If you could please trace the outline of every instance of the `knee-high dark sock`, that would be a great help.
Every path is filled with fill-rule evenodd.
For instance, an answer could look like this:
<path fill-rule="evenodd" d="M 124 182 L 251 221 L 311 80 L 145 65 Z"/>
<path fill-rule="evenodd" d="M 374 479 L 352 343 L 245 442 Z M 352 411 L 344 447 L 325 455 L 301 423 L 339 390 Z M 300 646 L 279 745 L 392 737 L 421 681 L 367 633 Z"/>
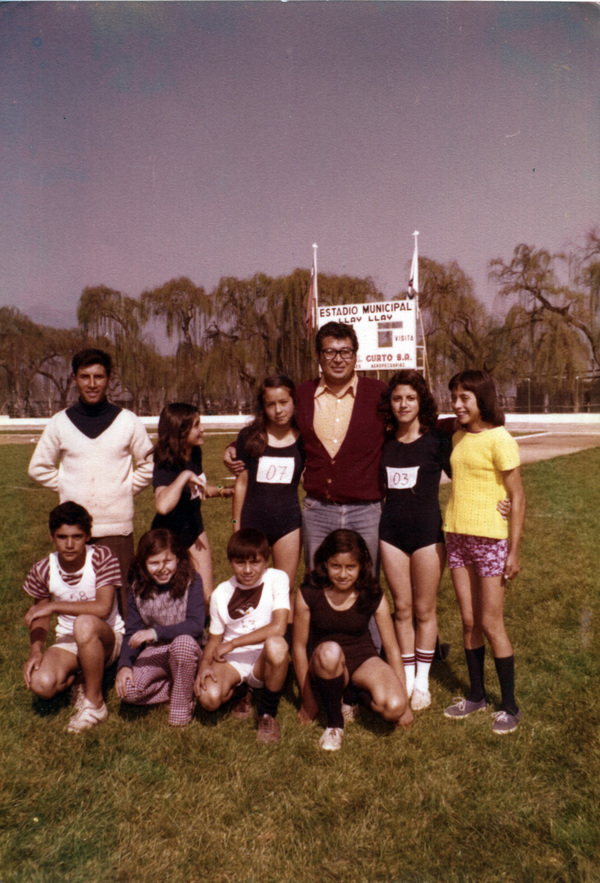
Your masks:
<path fill-rule="evenodd" d="M 350 681 L 349 681 L 343 692 L 343 702 L 349 705 L 354 705 L 359 703 L 360 697 L 360 692 L 358 688 Z"/>
<path fill-rule="evenodd" d="M 257 714 L 260 716 L 266 714 L 276 718 L 279 703 L 283 690 L 273 692 L 265 686 L 262 690 L 262 694 L 258 703 Z"/>
<path fill-rule="evenodd" d="M 485 698 L 484 681 L 485 644 L 480 647 L 472 649 L 465 648 L 465 653 L 470 682 L 470 692 L 467 698 L 473 702 L 478 702 Z"/>
<path fill-rule="evenodd" d="M 494 658 L 495 665 L 500 684 L 501 692 L 501 710 L 507 711 L 511 714 L 516 714 L 519 709 L 514 697 L 514 655 L 502 658 Z"/>
<path fill-rule="evenodd" d="M 341 707 L 344 687 L 344 674 L 335 678 L 329 679 L 315 677 L 315 683 L 325 707 L 327 722 L 327 727 L 343 729 L 344 725 L 344 720 Z"/>

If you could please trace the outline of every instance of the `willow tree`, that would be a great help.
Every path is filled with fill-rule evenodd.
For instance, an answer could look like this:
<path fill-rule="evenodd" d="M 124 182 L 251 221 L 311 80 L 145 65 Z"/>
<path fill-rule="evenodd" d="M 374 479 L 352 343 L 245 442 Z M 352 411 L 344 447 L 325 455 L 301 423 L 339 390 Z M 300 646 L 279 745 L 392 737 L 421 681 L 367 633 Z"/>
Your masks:
<path fill-rule="evenodd" d="M 528 383 L 528 395 L 531 396 L 532 384 L 535 398 L 550 400 L 560 398 L 565 390 L 575 391 L 577 387 L 577 377 L 586 372 L 588 361 L 587 349 L 580 333 L 554 312 L 547 312 L 540 307 L 528 310 L 521 304 L 514 304 L 505 317 L 505 329 L 510 342 L 514 377 L 518 384 Z"/>
<path fill-rule="evenodd" d="M 510 263 L 498 258 L 490 261 L 490 277 L 497 283 L 499 296 L 516 298 L 522 309 L 530 313 L 540 322 L 546 320 L 553 329 L 562 324 L 569 333 L 569 339 L 574 340 L 576 336 L 586 347 L 590 366 L 596 371 L 600 370 L 600 320 L 598 314 L 598 306 L 600 294 L 600 235 L 595 231 L 587 235 L 587 248 L 574 266 L 562 253 L 552 254 L 544 249 L 538 249 L 522 243 L 516 246 Z M 556 365 L 550 370 L 553 375 L 559 373 L 562 354 L 556 351 Z M 570 284 L 564 282 L 563 278 L 568 276 L 571 263 Z"/>
<path fill-rule="evenodd" d="M 202 368 L 207 391 L 212 391 L 217 380 L 226 387 L 226 394 L 244 406 L 253 400 L 256 387 L 265 374 L 276 372 L 288 374 L 296 383 L 317 371 L 314 359 L 314 342 L 306 340 L 304 320 L 310 280 L 309 270 L 297 269 L 290 274 L 273 278 L 261 273 L 243 280 L 232 277 L 223 277 L 211 295 L 214 306 L 214 319 L 207 331 L 207 346 Z M 368 301 L 380 296 L 371 279 L 318 274 L 319 303 L 332 304 Z"/>
<path fill-rule="evenodd" d="M 48 391 L 46 412 L 50 414 L 54 411 L 63 409 L 67 407 L 69 395 L 73 386 L 72 369 L 72 357 L 76 352 L 89 346 L 93 345 L 86 333 L 79 329 L 62 329 L 47 328 L 44 334 L 49 355 L 40 366 L 37 373 L 43 380 Z"/>
<path fill-rule="evenodd" d="M 2 403 L 12 416 L 22 417 L 31 415 L 37 387 L 36 379 L 45 366 L 49 365 L 58 353 L 57 345 L 58 339 L 56 330 L 37 324 L 14 307 L 0 307 L 0 368 L 4 371 L 6 401 Z"/>
<path fill-rule="evenodd" d="M 234 277 L 222 277 L 211 295 L 214 309 L 214 320 L 207 332 L 207 347 L 201 370 L 211 394 L 219 376 L 229 396 L 237 394 L 237 399 L 241 407 L 253 398 L 256 385 L 265 374 L 278 370 L 275 345 L 277 318 L 269 308 L 269 288 L 273 280 L 264 274 L 257 274 L 251 278 L 241 280 Z"/>
<path fill-rule="evenodd" d="M 167 337 L 177 341 L 175 360 L 177 376 L 176 381 L 177 397 L 197 404 L 202 397 L 201 380 L 198 370 L 198 363 L 202 360 L 207 330 L 213 311 L 211 298 L 207 296 L 203 287 L 197 286 L 187 277 L 180 277 L 171 280 L 156 288 L 142 292 L 140 300 L 142 311 L 145 318 L 152 316 L 163 321 Z"/>
<path fill-rule="evenodd" d="M 97 346 L 111 352 L 115 359 L 114 374 L 117 395 L 137 410 L 139 403 L 140 380 L 144 348 L 143 327 L 143 314 L 140 303 L 135 299 L 102 285 L 86 287 L 82 292 L 78 306 L 77 316 L 80 327 L 91 336 Z"/>
<path fill-rule="evenodd" d="M 446 384 L 449 376 L 457 371 L 472 368 L 484 369 L 501 379 L 506 375 L 507 361 L 507 344 L 505 332 L 496 324 L 483 305 L 475 296 L 473 282 L 456 261 L 443 264 L 424 257 L 420 261 L 420 289 L 419 304 L 423 320 L 423 326 L 433 387 L 439 395 L 446 392 Z"/>
<path fill-rule="evenodd" d="M 363 278 L 344 275 L 340 276 L 331 274 L 318 274 L 318 284 L 319 302 L 324 305 L 371 302 L 377 300 L 383 300 L 383 296 L 370 277 Z"/>
<path fill-rule="evenodd" d="M 600 231 L 596 228 L 588 232 L 583 247 L 576 251 L 574 258 L 570 263 L 571 277 L 575 286 L 582 294 L 581 317 L 586 329 L 584 336 L 588 339 L 596 367 L 598 366 L 598 351 L 600 347 Z"/>

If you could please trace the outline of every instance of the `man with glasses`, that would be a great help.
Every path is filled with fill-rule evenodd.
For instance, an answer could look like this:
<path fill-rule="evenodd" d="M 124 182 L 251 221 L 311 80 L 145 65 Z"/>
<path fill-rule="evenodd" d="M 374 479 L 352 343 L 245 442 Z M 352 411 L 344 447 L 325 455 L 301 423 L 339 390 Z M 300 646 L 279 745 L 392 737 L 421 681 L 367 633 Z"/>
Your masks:
<path fill-rule="evenodd" d="M 384 424 L 377 414 L 377 404 L 386 384 L 376 379 L 357 376 L 355 370 L 358 341 L 354 328 L 348 324 L 329 322 L 320 328 L 316 337 L 316 348 L 322 375 L 318 380 L 305 381 L 297 387 L 296 419 L 301 432 L 306 454 L 306 461 L 303 482 L 307 494 L 303 509 L 303 537 L 306 567 L 312 569 L 315 551 L 330 532 L 338 528 L 353 529 L 363 536 L 371 554 L 375 570 L 378 562 L 378 537 L 382 495 L 378 478 L 379 463 L 384 439 Z"/>

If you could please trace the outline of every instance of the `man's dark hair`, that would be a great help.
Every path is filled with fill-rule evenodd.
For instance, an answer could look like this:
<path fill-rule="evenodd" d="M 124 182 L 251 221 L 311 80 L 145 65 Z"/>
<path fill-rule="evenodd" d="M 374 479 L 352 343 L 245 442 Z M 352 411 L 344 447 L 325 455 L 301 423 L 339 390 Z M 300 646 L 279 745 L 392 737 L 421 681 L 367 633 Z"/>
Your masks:
<path fill-rule="evenodd" d="M 49 514 L 49 530 L 52 535 L 63 525 L 78 526 L 88 535 L 92 534 L 92 517 L 84 507 L 71 501 L 67 501 L 55 507 Z"/>
<path fill-rule="evenodd" d="M 102 350 L 94 348 L 90 348 L 79 351 L 75 354 L 72 360 L 72 371 L 75 376 L 80 368 L 98 364 L 102 365 L 105 368 L 107 376 L 110 377 L 112 370 L 112 360 L 109 354 Z"/>
<path fill-rule="evenodd" d="M 353 325 L 331 321 L 322 326 L 317 333 L 315 343 L 317 353 L 320 353 L 323 347 L 323 340 L 327 337 L 332 337 L 338 340 L 350 339 L 355 353 L 358 349 L 358 339 Z"/>

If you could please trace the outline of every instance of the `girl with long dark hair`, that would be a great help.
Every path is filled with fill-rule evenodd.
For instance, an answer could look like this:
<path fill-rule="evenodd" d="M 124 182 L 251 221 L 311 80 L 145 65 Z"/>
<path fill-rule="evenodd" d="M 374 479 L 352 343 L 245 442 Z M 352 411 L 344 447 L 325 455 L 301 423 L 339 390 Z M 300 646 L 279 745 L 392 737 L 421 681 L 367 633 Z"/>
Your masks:
<path fill-rule="evenodd" d="M 517 443 L 504 428 L 504 415 L 499 405 L 494 381 L 486 371 L 468 370 L 454 375 L 449 384 L 453 408 L 460 428 L 454 435 L 451 460 L 453 477 L 451 494 L 444 521 L 449 566 L 462 618 L 465 652 L 470 682 L 470 693 L 464 698 L 459 697 L 443 712 L 447 718 L 461 719 L 488 707 L 484 686 L 485 637 L 490 643 L 501 690 L 501 708 L 494 715 L 492 731 L 500 735 L 511 733 L 517 728 L 522 716 L 514 695 L 514 652 L 504 624 L 504 605 L 506 581 L 514 578 L 519 572 L 518 550 L 524 522 L 525 501 Z M 495 508 L 507 494 L 512 504 L 510 523 Z"/>
<path fill-rule="evenodd" d="M 382 453 L 380 479 L 386 493 L 380 526 L 380 553 L 385 576 L 394 600 L 394 623 L 405 669 L 407 689 L 413 711 L 430 706 L 429 672 L 434 655 L 437 635 L 437 594 L 445 563 L 445 552 L 439 496 L 439 486 L 442 472 L 450 475 L 451 438 L 437 430 L 437 406 L 422 375 L 417 371 L 409 369 L 397 372 L 391 379 L 380 401 L 379 412 L 385 422 L 388 434 Z"/>
<path fill-rule="evenodd" d="M 241 431 L 237 440 L 237 458 L 243 461 L 244 469 L 237 477 L 234 489 L 233 506 L 233 530 L 252 527 L 262 531 L 267 537 L 272 553 L 274 567 L 287 573 L 292 590 L 299 562 L 301 543 L 301 512 L 298 497 L 298 487 L 304 465 L 304 449 L 294 417 L 295 407 L 295 386 L 286 375 L 273 374 L 261 382 L 257 398 L 256 414 L 252 423 Z"/>
<path fill-rule="evenodd" d="M 372 561 L 364 539 L 353 530 L 339 529 L 328 535 L 316 552 L 314 569 L 305 579 L 296 596 L 293 641 L 293 661 L 302 699 L 299 720 L 306 725 L 317 716 L 318 708 L 314 690 L 320 694 L 325 707 L 327 726 L 320 740 L 320 746 L 325 750 L 339 750 L 344 733 L 344 719 L 352 719 L 351 706 L 343 706 L 344 689 L 351 682 L 359 690 L 369 693 L 371 709 L 388 721 L 406 726 L 412 724 L 412 715 L 408 705 L 402 661 L 387 600 L 372 573 Z M 369 621 L 372 615 L 375 620 L 386 656 L 387 663 L 378 654 L 369 631 Z"/>
<path fill-rule="evenodd" d="M 232 495 L 233 490 L 209 485 L 203 472 L 201 447 L 204 441 L 204 434 L 198 409 L 193 405 L 185 403 L 172 403 L 165 406 L 160 415 L 158 429 L 158 440 L 154 450 L 154 462 L 153 483 L 157 514 L 152 523 L 152 528 L 166 528 L 172 531 L 189 551 L 196 569 L 202 578 L 205 600 L 208 604 L 213 587 L 213 570 L 209 540 L 204 528 L 201 507 L 201 500 L 208 497 Z"/>
<path fill-rule="evenodd" d="M 191 719 L 194 680 L 201 654 L 197 639 L 202 633 L 205 616 L 202 583 L 185 548 L 168 529 L 155 529 L 144 534 L 140 540 L 132 568 L 133 579 L 128 601 L 127 625 L 121 651 L 115 686 L 118 696 L 124 701 L 138 706 L 169 702 L 169 725 L 186 726 Z"/>

